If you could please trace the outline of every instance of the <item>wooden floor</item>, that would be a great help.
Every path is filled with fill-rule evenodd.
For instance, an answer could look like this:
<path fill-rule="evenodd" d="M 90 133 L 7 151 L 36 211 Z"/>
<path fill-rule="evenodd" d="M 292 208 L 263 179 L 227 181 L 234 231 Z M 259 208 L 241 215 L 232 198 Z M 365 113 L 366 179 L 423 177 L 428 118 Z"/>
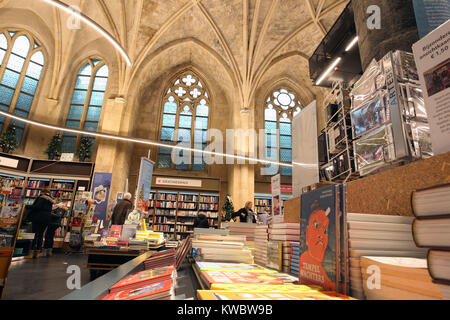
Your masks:
<path fill-rule="evenodd" d="M 81 253 L 73 253 L 69 254 L 57 253 L 50 257 L 42 257 L 35 260 L 31 259 L 27 259 L 12 263 L 9 273 L 5 291 L 3 296 L 3 300 L 57 300 L 73 292 L 67 288 L 67 280 L 70 275 L 66 273 L 67 269 L 70 265 L 76 265 L 80 267 L 81 271 L 81 287 L 90 282 L 90 274 L 86 267 L 87 263 L 87 256 Z M 196 290 L 200 288 L 190 264 L 187 263 L 182 266 L 178 272 L 175 294 L 177 300 L 186 300 L 196 299 Z"/>

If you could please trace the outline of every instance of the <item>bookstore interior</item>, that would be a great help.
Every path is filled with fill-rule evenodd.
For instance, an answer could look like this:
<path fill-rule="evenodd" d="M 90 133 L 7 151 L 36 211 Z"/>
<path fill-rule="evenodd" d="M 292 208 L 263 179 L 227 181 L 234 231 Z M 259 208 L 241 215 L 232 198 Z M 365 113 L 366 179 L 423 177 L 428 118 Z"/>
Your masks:
<path fill-rule="evenodd" d="M 0 300 L 450 300 L 450 5 L 448 0 L 381 0 L 141 1 L 13 0 L 0 0 Z"/>

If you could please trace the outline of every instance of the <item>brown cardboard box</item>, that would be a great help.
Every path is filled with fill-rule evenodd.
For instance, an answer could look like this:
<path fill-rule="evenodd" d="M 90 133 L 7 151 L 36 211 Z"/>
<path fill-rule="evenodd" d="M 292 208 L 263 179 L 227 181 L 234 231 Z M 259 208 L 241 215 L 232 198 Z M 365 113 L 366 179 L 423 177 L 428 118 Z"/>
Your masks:
<path fill-rule="evenodd" d="M 284 208 L 284 222 L 287 223 L 300 223 L 300 209 L 301 199 L 302 198 L 298 197 L 297 198 L 293 198 L 285 201 L 283 202 Z"/>

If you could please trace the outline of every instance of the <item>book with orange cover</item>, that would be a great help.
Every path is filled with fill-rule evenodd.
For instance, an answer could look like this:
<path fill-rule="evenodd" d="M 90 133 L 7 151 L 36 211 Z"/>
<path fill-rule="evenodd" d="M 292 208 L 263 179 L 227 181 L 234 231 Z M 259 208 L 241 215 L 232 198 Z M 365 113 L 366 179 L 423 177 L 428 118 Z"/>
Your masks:
<path fill-rule="evenodd" d="M 150 285 L 135 289 L 124 290 L 109 294 L 100 300 L 147 300 L 168 299 L 172 294 L 172 280 L 164 280 L 166 281 L 157 282 Z"/>
<path fill-rule="evenodd" d="M 225 271 L 202 271 L 201 274 L 204 279 L 210 284 L 284 284 L 284 281 L 270 274 L 262 273 L 241 272 Z"/>
<path fill-rule="evenodd" d="M 346 296 L 332 292 L 321 292 L 317 291 L 307 292 L 241 292 L 219 291 L 206 291 L 198 290 L 198 296 L 199 300 L 356 300 L 356 299 Z"/>
<path fill-rule="evenodd" d="M 172 266 L 168 266 L 159 268 L 147 270 L 134 274 L 123 279 L 114 285 L 110 289 L 110 293 L 112 293 L 129 289 L 134 289 L 149 285 L 149 284 L 166 280 L 171 279 L 173 275 L 174 267 Z"/>

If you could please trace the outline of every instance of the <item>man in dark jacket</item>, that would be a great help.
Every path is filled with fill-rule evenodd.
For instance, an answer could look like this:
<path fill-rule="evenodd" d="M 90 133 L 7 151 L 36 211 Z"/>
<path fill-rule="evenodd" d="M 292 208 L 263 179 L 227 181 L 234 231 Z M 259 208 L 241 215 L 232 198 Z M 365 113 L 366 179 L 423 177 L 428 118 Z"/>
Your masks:
<path fill-rule="evenodd" d="M 194 228 L 203 228 L 208 229 L 209 227 L 209 223 L 207 218 L 205 214 L 199 213 L 197 217 L 194 222 Z"/>
<path fill-rule="evenodd" d="M 50 190 L 44 189 L 41 194 L 34 202 L 32 206 L 32 231 L 35 235 L 32 246 L 33 254 L 33 258 L 37 258 L 39 254 L 41 249 L 45 230 L 51 221 L 51 214 L 54 203 L 55 205 L 55 201 L 50 195 Z"/>
<path fill-rule="evenodd" d="M 112 225 L 122 225 L 125 223 L 128 213 L 132 211 L 133 205 L 130 199 L 131 199 L 132 195 L 129 193 L 125 193 L 123 200 L 120 201 L 115 207 L 112 214 L 111 219 Z"/>

